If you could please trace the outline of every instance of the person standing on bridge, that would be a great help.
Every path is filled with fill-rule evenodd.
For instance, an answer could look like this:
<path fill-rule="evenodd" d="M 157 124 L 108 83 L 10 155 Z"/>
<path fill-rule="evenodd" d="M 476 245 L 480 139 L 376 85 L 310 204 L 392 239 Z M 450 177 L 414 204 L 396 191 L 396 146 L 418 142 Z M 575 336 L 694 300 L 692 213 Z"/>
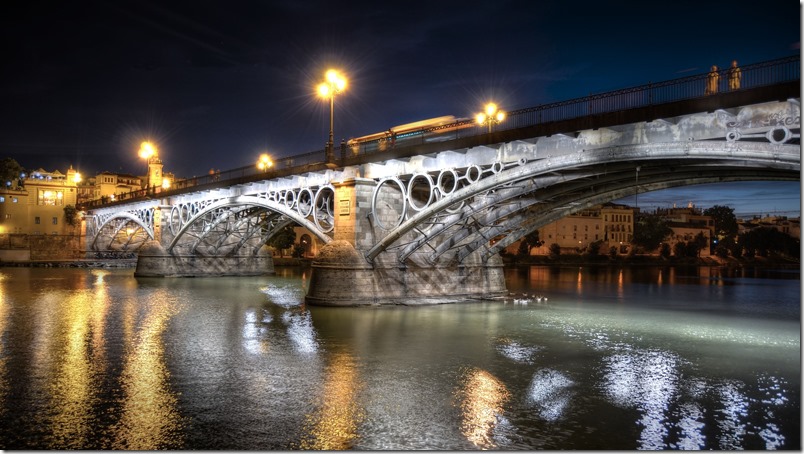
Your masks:
<path fill-rule="evenodd" d="M 729 90 L 737 90 L 740 88 L 741 78 L 741 71 L 737 64 L 737 60 L 732 60 L 731 67 L 728 72 L 728 76 Z"/>
<path fill-rule="evenodd" d="M 707 79 L 707 83 L 705 91 L 705 95 L 710 95 L 718 93 L 718 85 L 720 76 L 718 72 L 718 67 L 714 64 L 711 69 Z"/>

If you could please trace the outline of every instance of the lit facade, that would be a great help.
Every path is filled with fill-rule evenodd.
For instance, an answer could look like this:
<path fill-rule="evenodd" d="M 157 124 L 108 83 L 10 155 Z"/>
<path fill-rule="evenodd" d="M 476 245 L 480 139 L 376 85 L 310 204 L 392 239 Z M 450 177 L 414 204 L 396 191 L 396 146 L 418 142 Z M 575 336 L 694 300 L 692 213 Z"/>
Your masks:
<path fill-rule="evenodd" d="M 76 219 L 75 225 L 71 225 L 66 221 L 64 208 L 68 205 L 75 206 L 77 199 L 77 171 L 71 168 L 64 174 L 58 171 L 50 172 L 40 169 L 32 172 L 23 179 L 19 187 L 0 189 L 0 233 L 25 234 L 48 234 L 61 235 L 74 233 L 81 221 Z"/>
<path fill-rule="evenodd" d="M 610 204 L 604 204 L 570 215 L 539 228 L 539 237 L 543 244 L 540 248 L 532 249 L 533 254 L 548 254 L 550 245 L 557 244 L 569 253 L 585 249 L 593 242 L 602 241 L 600 253 L 606 254 L 611 247 L 616 247 L 620 253 L 626 253 L 633 235 L 635 213 L 639 210 L 624 205 Z M 518 242 L 513 248 L 509 247 L 509 251 L 517 252 Z"/>

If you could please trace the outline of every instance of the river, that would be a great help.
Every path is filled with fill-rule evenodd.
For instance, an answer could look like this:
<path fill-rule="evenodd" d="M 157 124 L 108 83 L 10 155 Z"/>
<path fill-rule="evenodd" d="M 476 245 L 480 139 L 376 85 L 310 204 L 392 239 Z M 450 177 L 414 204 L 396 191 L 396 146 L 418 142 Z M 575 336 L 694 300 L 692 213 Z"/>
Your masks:
<path fill-rule="evenodd" d="M 341 308 L 307 307 L 302 300 L 310 271 L 279 267 L 275 276 L 165 279 L 134 278 L 132 269 L 0 268 L 0 449 L 402 450 L 673 449 L 801 449 L 800 272 L 792 271 L 657 268 L 555 268 L 535 266 L 505 270 L 511 299 L 445 305 Z"/>

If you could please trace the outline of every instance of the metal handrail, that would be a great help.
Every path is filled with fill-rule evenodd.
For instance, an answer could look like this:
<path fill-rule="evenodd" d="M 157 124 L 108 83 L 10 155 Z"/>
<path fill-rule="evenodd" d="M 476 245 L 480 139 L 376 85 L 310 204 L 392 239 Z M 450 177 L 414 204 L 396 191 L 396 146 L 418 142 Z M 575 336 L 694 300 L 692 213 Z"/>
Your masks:
<path fill-rule="evenodd" d="M 729 90 L 728 79 L 730 68 L 717 71 L 719 79 L 715 93 L 708 94 L 706 88 L 711 72 L 606 92 L 515 110 L 508 113 L 505 123 L 496 126 L 495 131 L 505 131 L 547 123 L 652 106 L 706 97 L 735 90 Z M 118 195 L 114 201 L 98 199 L 82 203 L 80 209 L 87 209 L 178 194 L 192 188 L 221 185 L 226 182 L 242 182 L 308 170 L 313 166 L 326 164 L 326 149 L 277 159 L 268 171 L 261 171 L 254 166 L 247 166 L 175 182 L 168 190 L 157 186 Z M 408 140 L 390 145 L 386 139 L 377 139 L 360 143 L 357 148 L 347 149 L 345 142 L 341 144 L 341 156 L 366 157 L 391 147 L 402 148 L 420 145 L 439 131 L 448 131 L 437 135 L 437 139 L 451 140 L 487 134 L 485 127 L 470 128 L 464 127 L 473 124 L 473 120 L 462 120 L 450 125 L 443 125 L 422 129 L 419 140 Z M 800 54 L 739 67 L 742 74 L 739 91 L 800 80 Z"/>

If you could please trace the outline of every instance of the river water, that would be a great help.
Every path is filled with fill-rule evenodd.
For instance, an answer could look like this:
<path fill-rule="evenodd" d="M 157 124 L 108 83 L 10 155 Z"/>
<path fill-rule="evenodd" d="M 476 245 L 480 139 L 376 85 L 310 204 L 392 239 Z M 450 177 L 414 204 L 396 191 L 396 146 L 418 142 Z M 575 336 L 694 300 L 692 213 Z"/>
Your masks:
<path fill-rule="evenodd" d="M 0 449 L 125 449 L 282 450 L 301 449 L 420 450 L 531 449 L 801 449 L 800 271 L 727 271 L 716 268 L 553 268 L 536 266 L 506 270 L 508 287 L 516 295 L 507 300 L 418 307 L 321 308 L 304 306 L 303 297 L 309 271 L 280 267 L 276 276 L 236 278 L 136 279 L 132 270 L 0 268 Z"/>

